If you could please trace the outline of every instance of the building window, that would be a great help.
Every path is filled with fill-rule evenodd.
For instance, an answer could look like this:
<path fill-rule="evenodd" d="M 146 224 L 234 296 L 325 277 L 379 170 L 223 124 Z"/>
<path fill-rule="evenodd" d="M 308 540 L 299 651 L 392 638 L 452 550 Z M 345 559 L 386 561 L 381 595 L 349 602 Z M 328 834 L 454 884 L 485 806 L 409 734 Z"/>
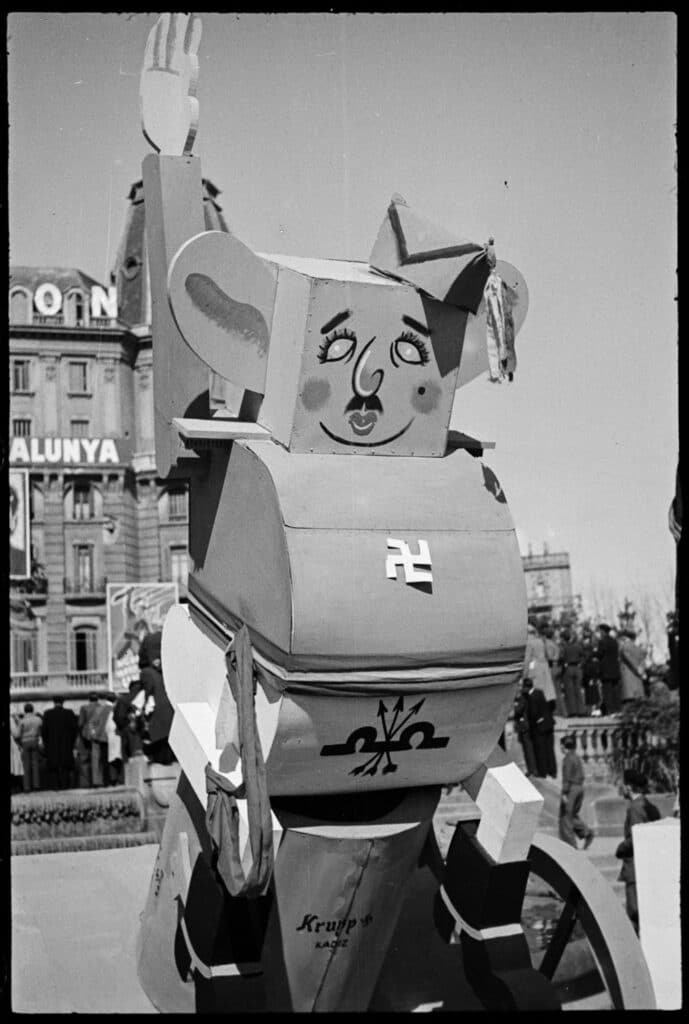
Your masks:
<path fill-rule="evenodd" d="M 71 649 L 72 671 L 96 671 L 98 667 L 97 642 L 97 626 L 80 625 L 73 628 Z"/>
<path fill-rule="evenodd" d="M 73 499 L 72 518 L 75 520 L 87 520 L 93 518 L 93 490 L 89 481 L 76 481 L 73 486 Z"/>
<path fill-rule="evenodd" d="M 22 289 L 17 289 L 10 294 L 10 322 L 14 324 L 22 324 L 24 325 L 32 323 L 32 303 L 30 295 Z"/>
<path fill-rule="evenodd" d="M 69 392 L 79 394 L 88 393 L 88 365 L 86 361 L 69 361 Z"/>
<path fill-rule="evenodd" d="M 15 392 L 30 392 L 30 363 L 28 359 L 16 359 L 12 361 L 12 390 Z"/>
<path fill-rule="evenodd" d="M 13 632 L 11 634 L 11 673 L 29 673 L 37 671 L 38 665 L 37 636 L 35 632 Z"/>
<path fill-rule="evenodd" d="M 170 564 L 171 580 L 181 586 L 186 587 L 188 579 L 188 552 L 186 546 L 172 546 L 170 549 Z"/>
<path fill-rule="evenodd" d="M 168 489 L 168 515 L 170 521 L 177 520 L 187 520 L 187 492 L 185 488 Z"/>
<path fill-rule="evenodd" d="M 74 418 L 70 420 L 70 431 L 71 437 L 90 437 L 90 422 L 88 419 L 80 418 Z"/>
<path fill-rule="evenodd" d="M 65 321 L 68 325 L 79 326 L 87 326 L 86 313 L 86 307 L 84 297 L 81 292 L 75 291 L 68 294 L 65 300 Z"/>
<path fill-rule="evenodd" d="M 12 437 L 29 437 L 31 434 L 31 419 L 27 418 L 13 418 L 12 423 Z"/>
<path fill-rule="evenodd" d="M 78 544 L 74 546 L 74 579 L 76 592 L 81 593 L 89 593 L 93 592 L 93 550 L 92 545 L 86 544 Z"/>

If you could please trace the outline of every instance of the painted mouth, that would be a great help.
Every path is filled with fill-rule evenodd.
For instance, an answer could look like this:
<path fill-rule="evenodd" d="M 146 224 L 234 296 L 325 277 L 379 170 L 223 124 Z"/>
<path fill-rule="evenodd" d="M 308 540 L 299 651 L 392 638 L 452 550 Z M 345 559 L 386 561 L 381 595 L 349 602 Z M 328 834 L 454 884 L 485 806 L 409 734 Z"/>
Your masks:
<path fill-rule="evenodd" d="M 356 411 L 351 414 L 349 421 L 351 427 L 355 434 L 362 436 L 368 435 L 373 429 L 377 423 L 378 415 L 375 411 L 370 410 L 365 412 Z"/>
<path fill-rule="evenodd" d="M 321 421 L 320 426 L 327 436 L 338 443 L 349 446 L 368 447 L 376 447 L 388 444 L 400 437 L 412 424 L 414 417 L 400 430 L 390 436 L 379 441 L 371 442 L 344 439 L 331 432 Z M 364 418 L 371 415 L 377 416 L 370 413 L 358 414 Z M 369 433 L 375 424 L 374 422 L 365 433 Z M 350 417 L 350 425 L 353 425 Z"/>

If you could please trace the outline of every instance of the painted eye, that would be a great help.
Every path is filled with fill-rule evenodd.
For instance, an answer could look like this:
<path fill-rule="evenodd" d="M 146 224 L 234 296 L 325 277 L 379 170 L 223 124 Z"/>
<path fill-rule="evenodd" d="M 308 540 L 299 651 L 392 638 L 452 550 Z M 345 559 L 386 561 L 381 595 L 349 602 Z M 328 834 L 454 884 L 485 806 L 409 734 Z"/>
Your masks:
<path fill-rule="evenodd" d="M 427 348 L 423 341 L 411 332 L 405 332 L 393 342 L 391 350 L 391 357 L 394 364 L 397 365 L 395 357 L 404 363 L 422 365 L 426 364 L 429 360 Z"/>
<path fill-rule="evenodd" d="M 356 337 L 353 332 L 346 329 L 342 329 L 325 338 L 318 352 L 318 359 L 320 363 L 337 361 L 350 359 L 356 347 L 357 341 Z"/>

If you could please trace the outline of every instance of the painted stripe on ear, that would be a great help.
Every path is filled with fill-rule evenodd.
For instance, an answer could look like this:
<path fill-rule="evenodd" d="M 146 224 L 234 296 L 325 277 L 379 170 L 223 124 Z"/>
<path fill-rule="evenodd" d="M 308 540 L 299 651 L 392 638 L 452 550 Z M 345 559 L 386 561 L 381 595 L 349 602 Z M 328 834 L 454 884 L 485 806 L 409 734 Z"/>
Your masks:
<path fill-rule="evenodd" d="M 224 330 L 234 335 L 247 344 L 255 344 L 262 355 L 268 351 L 269 329 L 261 312 L 252 305 L 237 302 L 225 293 L 209 276 L 199 273 L 191 273 L 186 277 L 185 288 L 192 302 L 199 312 Z"/>

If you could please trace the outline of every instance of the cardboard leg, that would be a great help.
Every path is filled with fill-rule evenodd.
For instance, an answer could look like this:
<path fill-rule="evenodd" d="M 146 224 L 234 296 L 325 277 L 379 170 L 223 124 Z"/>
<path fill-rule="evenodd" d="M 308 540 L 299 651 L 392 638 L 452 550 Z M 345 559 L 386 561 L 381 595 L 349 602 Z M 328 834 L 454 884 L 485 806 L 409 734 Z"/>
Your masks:
<path fill-rule="evenodd" d="M 274 870 L 274 899 L 264 947 L 264 967 L 269 1010 L 366 1012 L 399 915 L 409 878 L 417 867 L 440 791 L 435 787 L 430 791 L 410 791 L 397 810 L 397 821 L 387 819 L 361 824 L 329 825 L 321 822 L 300 827 L 295 821 L 282 820 L 285 828 Z M 330 798 L 331 807 L 338 798 Z"/>
<path fill-rule="evenodd" d="M 226 1012 L 240 1008 L 257 1010 L 264 1008 L 264 991 L 261 965 L 263 940 L 272 899 L 271 891 L 259 899 L 232 899 L 222 884 L 214 867 L 214 855 L 206 828 L 203 809 L 185 776 L 181 774 L 177 792 L 171 801 L 151 882 L 137 943 L 137 958 L 139 975 L 144 991 L 161 1012 Z"/>
<path fill-rule="evenodd" d="M 448 851 L 444 876 L 435 907 L 436 924 L 446 941 L 460 941 L 465 976 L 488 1010 L 560 1009 L 560 1001 L 552 984 L 531 966 L 531 958 L 521 924 L 522 903 L 529 874 L 529 864 L 526 858 L 543 799 L 512 763 L 487 770 L 474 798 L 482 813 L 480 825 L 459 824 Z"/>

